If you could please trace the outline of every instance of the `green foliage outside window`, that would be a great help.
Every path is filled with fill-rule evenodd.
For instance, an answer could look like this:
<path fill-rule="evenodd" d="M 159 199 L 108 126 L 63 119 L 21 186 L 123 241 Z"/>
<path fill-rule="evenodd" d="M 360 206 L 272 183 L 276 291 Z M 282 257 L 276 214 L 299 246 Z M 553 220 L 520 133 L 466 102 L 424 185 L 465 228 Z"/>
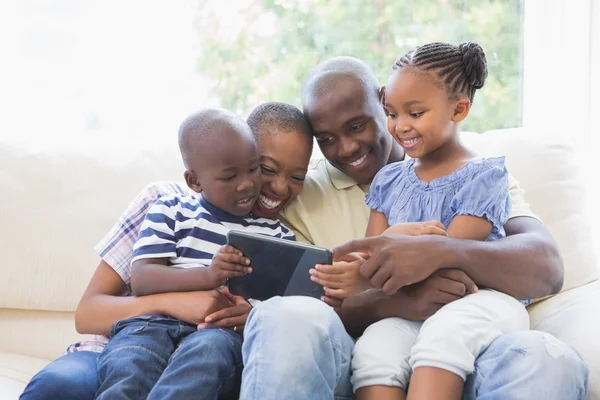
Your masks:
<path fill-rule="evenodd" d="M 246 116 L 254 106 L 265 101 L 284 101 L 300 106 L 300 94 L 302 83 L 308 71 L 320 61 L 334 56 L 349 55 L 361 58 L 372 67 L 381 83 L 385 83 L 394 61 L 414 46 L 434 41 L 444 41 L 457 44 L 463 41 L 476 41 L 484 48 L 488 61 L 489 75 L 484 88 L 476 94 L 473 110 L 461 129 L 481 132 L 488 129 L 521 126 L 522 70 L 522 0 L 371 0 L 257 0 L 240 7 L 232 20 L 224 21 L 228 14 L 217 16 L 215 9 L 215 0 L 200 0 L 196 26 L 202 47 L 198 67 L 202 75 L 214 82 L 213 94 L 218 97 L 221 106 Z"/>

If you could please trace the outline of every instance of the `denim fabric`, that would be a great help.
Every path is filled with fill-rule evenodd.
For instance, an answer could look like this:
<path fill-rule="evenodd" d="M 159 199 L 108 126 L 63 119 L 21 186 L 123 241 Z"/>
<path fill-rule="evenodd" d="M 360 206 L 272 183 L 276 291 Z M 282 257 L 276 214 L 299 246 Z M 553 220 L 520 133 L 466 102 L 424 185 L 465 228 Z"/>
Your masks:
<path fill-rule="evenodd" d="M 97 371 L 97 361 L 99 353 L 88 351 L 81 351 L 67 354 L 50 363 L 31 379 L 20 398 L 22 400 L 92 400 L 99 386 Z"/>
<path fill-rule="evenodd" d="M 509 399 L 582 400 L 587 399 L 587 388 L 589 372 L 586 364 L 574 349 L 545 332 L 537 331 L 522 331 L 505 335 L 497 339 L 480 355 L 475 364 L 475 372 L 466 380 L 463 400 L 505 400 Z"/>
<path fill-rule="evenodd" d="M 242 351 L 245 365 L 240 400 L 303 399 L 353 399 L 350 381 L 350 359 L 354 343 L 334 311 L 323 303 L 311 298 L 295 297 L 275 298 L 261 303 L 252 310 L 247 323 Z M 463 400 L 505 400 L 509 399 L 582 400 L 586 398 L 588 374 L 587 366 L 575 350 L 546 333 L 535 331 L 523 331 L 507 334 L 497 339 L 476 359 L 475 372 L 466 380 Z"/>
<path fill-rule="evenodd" d="M 111 339 L 105 349 L 98 358 L 98 375 L 101 385 L 95 398 L 112 400 L 125 399 L 207 399 L 234 398 L 238 394 L 242 368 L 241 349 L 242 339 L 238 334 L 230 330 L 211 328 L 198 331 L 194 326 L 169 317 L 158 315 L 148 315 L 117 322 L 111 330 Z"/>
<path fill-rule="evenodd" d="M 242 349 L 244 365 L 240 400 L 254 399 L 261 400 L 352 399 L 353 395 L 350 379 L 350 361 L 354 344 L 352 338 L 347 334 L 341 321 L 334 310 L 321 301 L 308 297 L 274 297 L 257 305 L 251 312 L 245 328 L 245 337 Z"/>

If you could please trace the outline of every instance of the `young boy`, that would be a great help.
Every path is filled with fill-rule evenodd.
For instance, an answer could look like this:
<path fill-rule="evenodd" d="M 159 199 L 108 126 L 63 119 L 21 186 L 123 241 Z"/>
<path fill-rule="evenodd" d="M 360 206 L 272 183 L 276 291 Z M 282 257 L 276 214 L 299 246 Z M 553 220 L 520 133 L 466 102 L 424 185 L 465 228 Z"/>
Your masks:
<path fill-rule="evenodd" d="M 142 295 L 151 293 L 219 289 L 230 278 L 244 275 L 251 272 L 250 261 L 237 250 L 225 245 L 227 231 L 234 229 L 265 234 L 275 237 L 293 239 L 293 234 L 277 220 L 253 219 L 249 214 L 259 196 L 261 184 L 257 144 L 249 126 L 231 112 L 219 109 L 206 109 L 190 116 L 182 124 L 179 131 L 179 144 L 185 168 L 184 178 L 189 188 L 198 195 L 175 194 L 161 197 L 148 212 L 134 248 L 131 283 L 134 294 Z M 192 379 L 206 381 L 201 392 L 195 397 L 211 399 L 226 395 L 234 395 L 238 388 L 241 370 L 241 339 L 236 327 L 232 330 L 206 328 L 198 330 L 196 326 L 164 315 L 147 315 L 118 322 L 112 328 L 110 341 L 98 359 L 100 387 L 96 398 L 166 398 L 175 395 L 174 386 L 169 384 L 171 376 L 194 364 L 194 368 L 186 372 Z M 212 346 L 210 355 L 197 351 L 208 340 Z M 231 304 L 222 304 L 224 308 L 245 300 L 228 294 Z M 206 363 L 187 363 L 190 357 L 206 358 Z"/>

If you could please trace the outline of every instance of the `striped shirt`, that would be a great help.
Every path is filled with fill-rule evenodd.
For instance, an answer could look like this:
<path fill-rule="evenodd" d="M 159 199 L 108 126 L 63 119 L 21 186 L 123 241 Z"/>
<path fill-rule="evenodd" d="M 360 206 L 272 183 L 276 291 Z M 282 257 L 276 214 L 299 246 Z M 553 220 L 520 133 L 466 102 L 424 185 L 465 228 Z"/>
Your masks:
<path fill-rule="evenodd" d="M 174 194 L 161 197 L 149 210 L 142 225 L 134 250 L 132 262 L 143 259 L 152 258 L 168 258 L 168 264 L 184 268 L 189 267 L 195 267 L 199 265 L 209 266 L 212 259 L 221 246 L 225 245 L 227 241 L 227 233 L 231 230 L 241 230 L 252 233 L 264 234 L 273 237 L 295 240 L 293 233 L 277 220 L 261 218 L 256 219 L 250 216 L 236 216 L 228 213 L 216 207 L 210 203 L 201 195 L 186 195 Z"/>

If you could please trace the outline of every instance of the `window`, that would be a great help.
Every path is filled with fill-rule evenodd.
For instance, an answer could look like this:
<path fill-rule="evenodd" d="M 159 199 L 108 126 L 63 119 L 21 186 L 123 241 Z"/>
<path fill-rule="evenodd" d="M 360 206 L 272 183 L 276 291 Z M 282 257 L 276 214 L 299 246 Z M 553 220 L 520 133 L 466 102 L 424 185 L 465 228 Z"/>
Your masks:
<path fill-rule="evenodd" d="M 173 142 L 177 126 L 188 113 L 203 106 L 216 105 L 232 109 L 244 116 L 259 102 L 278 100 L 299 105 L 302 81 L 308 70 L 321 60 L 338 55 L 352 55 L 362 58 L 373 67 L 380 81 L 384 82 L 395 60 L 407 50 L 421 43 L 440 40 L 454 42 L 476 40 L 486 49 L 490 73 L 484 89 L 477 95 L 472 113 L 463 128 L 476 131 L 497 128 L 520 126 L 522 118 L 522 0 L 375 0 L 371 1 L 309 0 L 256 0 L 226 1 L 220 0 L 180 1 L 136 0 L 89 2 L 70 0 L 8 0 L 0 3 L 1 44 L 5 52 L 0 78 L 3 113 L 0 129 L 3 138 L 60 147 L 79 145 L 141 147 Z"/>

